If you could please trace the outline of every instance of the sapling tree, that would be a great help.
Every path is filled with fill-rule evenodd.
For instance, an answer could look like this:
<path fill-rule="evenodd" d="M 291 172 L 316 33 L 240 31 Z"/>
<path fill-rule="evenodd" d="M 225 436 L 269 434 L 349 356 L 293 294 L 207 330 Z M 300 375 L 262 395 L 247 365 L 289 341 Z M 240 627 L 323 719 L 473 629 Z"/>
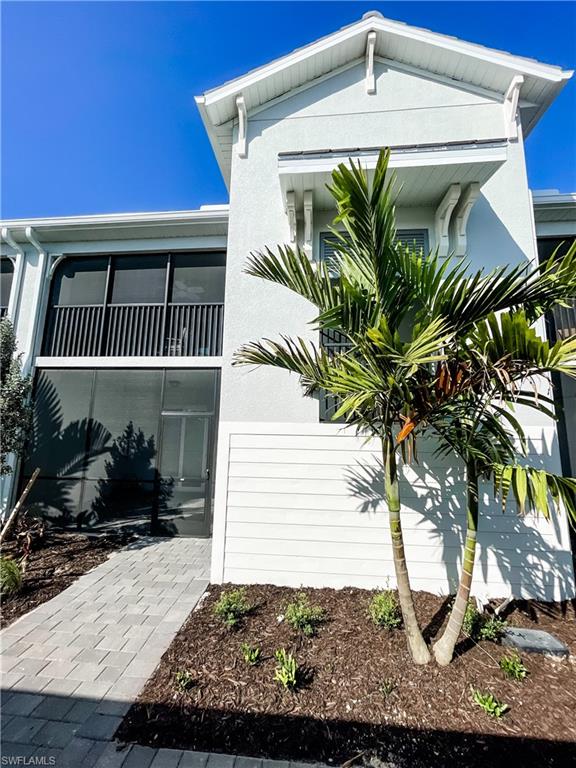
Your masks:
<path fill-rule="evenodd" d="M 9 318 L 3 318 L 0 322 L 0 421 L 1 425 L 0 436 L 0 475 L 7 475 L 13 473 L 13 466 L 9 459 L 10 455 L 21 457 L 31 427 L 32 411 L 30 401 L 31 381 L 29 376 L 24 376 L 22 372 L 21 354 L 17 354 L 17 343 L 13 327 Z"/>

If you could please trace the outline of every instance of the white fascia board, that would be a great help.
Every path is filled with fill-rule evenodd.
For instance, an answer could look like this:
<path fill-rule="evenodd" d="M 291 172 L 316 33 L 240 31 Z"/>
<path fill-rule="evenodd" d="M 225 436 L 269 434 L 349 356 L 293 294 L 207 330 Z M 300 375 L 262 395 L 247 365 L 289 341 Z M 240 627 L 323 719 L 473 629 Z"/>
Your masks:
<path fill-rule="evenodd" d="M 398 36 L 405 40 L 429 44 L 465 56 L 474 58 L 478 61 L 504 67 L 512 72 L 525 74 L 557 83 L 570 78 L 574 72 L 570 70 L 566 71 L 558 67 L 464 41 L 427 30 L 410 26 L 383 18 L 369 17 L 338 31 L 244 75 L 221 86 L 207 91 L 204 95 L 204 103 L 206 107 L 237 94 L 241 90 L 245 91 L 252 86 L 295 64 L 302 62 L 358 35 L 363 35 L 370 31 L 379 31 Z"/>
<path fill-rule="evenodd" d="M 225 204 L 221 206 L 211 206 L 205 210 L 199 209 L 188 211 L 178 211 L 135 213 L 103 214 L 63 217 L 24 219 L 14 219 L 0 221 L 0 226 L 10 229 L 23 229 L 29 227 L 46 229 L 68 227 L 89 227 L 127 225 L 176 224 L 224 222 L 228 220 L 229 205 Z"/>
<path fill-rule="evenodd" d="M 534 207 L 541 207 L 563 205 L 576 205 L 576 193 L 563 193 L 543 194 L 539 194 L 538 191 L 532 191 Z"/>
<path fill-rule="evenodd" d="M 226 185 L 227 190 L 229 190 L 231 169 L 229 165 L 224 162 L 222 155 L 218 136 L 216 134 L 213 123 L 206 109 L 206 101 L 205 96 L 196 96 L 195 101 L 208 136 L 210 143 L 221 173 Z M 231 122 L 230 134 L 233 130 Z"/>
<path fill-rule="evenodd" d="M 490 162 L 503 163 L 507 158 L 507 142 L 495 142 L 491 145 L 458 148 L 440 147 L 436 149 L 427 148 L 397 151 L 391 150 L 389 168 L 400 168 L 447 165 L 459 163 L 479 163 Z M 359 160 L 366 169 L 371 170 L 376 167 L 379 154 L 377 151 L 364 152 L 319 154 L 309 156 L 279 157 L 278 162 L 279 174 L 302 174 L 331 173 L 341 163 L 349 158 Z"/>

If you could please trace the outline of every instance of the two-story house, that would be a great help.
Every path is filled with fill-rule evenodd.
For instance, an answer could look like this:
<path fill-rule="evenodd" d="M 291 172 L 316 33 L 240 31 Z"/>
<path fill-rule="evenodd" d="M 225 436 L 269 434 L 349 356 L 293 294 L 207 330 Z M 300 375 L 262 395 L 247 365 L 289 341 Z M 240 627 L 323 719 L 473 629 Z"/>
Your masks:
<path fill-rule="evenodd" d="M 196 101 L 229 192 L 229 204 L 188 211 L 3 221 L 2 303 L 15 325 L 26 368 L 35 375 L 36 431 L 30 457 L 18 468 L 20 486 L 38 465 L 42 471 L 31 496 L 36 508 L 55 524 L 92 532 L 127 527 L 155 535 L 211 536 L 213 581 L 372 587 L 394 582 L 387 518 L 382 502 L 377 448 L 326 419 L 325 402 L 304 398 L 296 378 L 270 368 L 254 371 L 231 366 L 233 353 L 243 342 L 284 333 L 312 338 L 313 307 L 288 292 L 242 272 L 250 251 L 278 243 L 300 245 L 313 261 L 331 256 L 327 233 L 335 212 L 326 184 L 335 165 L 352 157 L 373 170 L 380 147 L 391 146 L 391 162 L 401 186 L 398 201 L 398 237 L 487 267 L 538 259 L 534 206 L 527 181 L 524 141 L 572 74 L 559 68 L 386 19 L 377 12 L 199 97 Z M 477 593 L 560 599 L 575 595 L 568 520 L 545 521 L 501 513 L 486 491 L 475 586 Z M 444 593 L 453 590 L 462 541 L 464 487 L 460 468 L 423 447 L 420 464 L 404 468 L 403 490 L 406 544 L 414 588 Z M 573 428 L 521 413 L 534 457 L 555 472 L 568 467 Z M 544 223 L 565 214 L 562 237 L 576 233 L 574 198 L 552 202 L 539 196 L 535 213 L 543 241 L 549 235 Z M 558 320 L 557 333 L 575 325 L 573 312 Z"/>

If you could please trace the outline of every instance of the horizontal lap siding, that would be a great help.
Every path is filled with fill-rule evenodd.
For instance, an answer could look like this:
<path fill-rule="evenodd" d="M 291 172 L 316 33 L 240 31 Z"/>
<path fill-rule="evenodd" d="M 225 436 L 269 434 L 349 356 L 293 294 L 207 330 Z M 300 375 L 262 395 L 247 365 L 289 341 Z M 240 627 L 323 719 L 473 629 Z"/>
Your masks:
<path fill-rule="evenodd" d="M 222 577 L 225 581 L 271 583 L 285 585 L 382 587 L 395 582 L 387 512 L 382 497 L 381 459 L 377 443 L 365 443 L 351 434 L 319 433 L 314 424 L 309 433 L 294 434 L 294 429 L 275 434 L 270 426 L 260 434 L 256 426 L 229 433 L 226 450 L 225 534 Z M 455 590 L 463 540 L 465 485 L 462 470 L 453 457 L 436 457 L 433 443 L 424 443 L 419 453 L 420 462 L 402 469 L 400 483 L 403 506 L 403 525 L 410 572 L 414 588 L 443 593 Z M 505 515 L 491 499 L 489 487 L 485 488 L 474 590 L 480 595 L 507 596 L 512 591 L 519 596 L 557 597 L 570 591 L 569 553 L 561 545 L 556 527 L 532 516 L 521 518 L 511 508 Z M 531 451 L 536 456 L 543 440 L 532 440 Z"/>

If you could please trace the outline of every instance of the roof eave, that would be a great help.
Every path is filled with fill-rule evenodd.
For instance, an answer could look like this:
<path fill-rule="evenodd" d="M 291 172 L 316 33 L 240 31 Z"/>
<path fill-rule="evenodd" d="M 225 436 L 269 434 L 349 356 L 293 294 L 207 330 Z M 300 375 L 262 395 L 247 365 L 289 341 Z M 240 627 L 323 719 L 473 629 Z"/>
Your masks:
<path fill-rule="evenodd" d="M 220 145 L 214 129 L 214 125 L 207 111 L 205 95 L 195 97 L 195 101 L 208 136 L 209 140 L 227 189 L 229 192 L 230 184 L 230 179 L 231 169 L 224 161 L 221 155 Z"/>

